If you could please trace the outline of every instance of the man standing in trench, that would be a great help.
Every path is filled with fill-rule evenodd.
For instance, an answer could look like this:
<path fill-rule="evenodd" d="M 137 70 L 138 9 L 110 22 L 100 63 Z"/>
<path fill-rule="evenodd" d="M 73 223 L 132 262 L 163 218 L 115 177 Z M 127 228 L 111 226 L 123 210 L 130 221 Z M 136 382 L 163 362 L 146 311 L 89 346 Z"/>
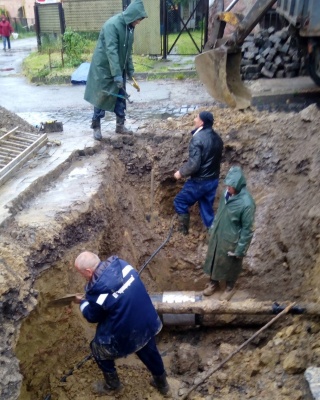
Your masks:
<path fill-rule="evenodd" d="M 131 265 L 115 256 L 111 256 L 105 261 L 101 261 L 96 254 L 86 251 L 78 256 L 75 261 L 75 268 L 88 282 L 85 288 L 85 297 L 77 296 L 75 302 L 80 304 L 80 309 L 83 315 L 90 323 L 98 323 L 95 336 L 91 343 L 91 350 L 97 364 L 104 374 L 104 381 L 95 382 L 93 389 L 95 393 L 101 395 L 115 393 L 122 388 L 115 366 L 115 359 L 125 357 L 130 354 L 135 353 L 146 366 L 153 376 L 150 382 L 162 395 L 170 395 L 170 388 L 166 378 L 166 374 L 161 356 L 156 346 L 155 337 L 162 328 L 162 323 L 138 274 Z"/>
<path fill-rule="evenodd" d="M 246 180 L 240 167 L 235 166 L 231 167 L 225 179 L 226 190 L 220 201 L 216 216 L 211 231 L 206 258 L 203 266 L 204 272 L 210 275 L 211 280 L 208 286 L 203 292 L 204 295 L 209 296 L 219 289 L 219 281 L 226 282 L 225 292 L 221 295 L 221 300 L 230 300 L 234 293 L 236 281 L 242 269 L 242 263 L 251 242 L 253 234 L 253 228 L 255 212 L 255 203 L 251 195 L 246 188 Z"/>
<path fill-rule="evenodd" d="M 174 173 L 174 178 L 178 180 L 182 178 L 189 177 L 182 189 L 177 195 L 174 200 L 174 204 L 175 210 L 178 215 L 179 227 L 179 231 L 185 235 L 188 235 L 190 217 L 189 208 L 197 202 L 199 205 L 201 218 L 205 226 L 209 229 L 213 223 L 214 217 L 213 205 L 217 188 L 219 182 L 220 166 L 223 148 L 223 142 L 221 138 L 212 128 L 214 120 L 212 112 L 204 111 L 198 114 L 194 119 L 194 129 L 192 132 L 192 138 L 189 145 L 189 159 L 179 170 Z"/>
<path fill-rule="evenodd" d="M 125 127 L 126 94 L 125 87 L 126 78 L 133 79 L 134 70 L 132 58 L 132 51 L 135 26 L 139 24 L 143 19 L 147 17 L 142 0 L 135 0 L 121 13 L 115 15 L 105 22 L 100 32 L 97 44 L 92 59 L 89 70 L 85 92 L 84 99 L 94 106 L 91 128 L 93 129 L 93 135 L 95 140 L 102 140 L 101 127 L 101 118 L 105 117 L 105 111 L 115 112 L 116 116 L 116 133 L 123 134 L 130 134 L 134 133 Z"/>

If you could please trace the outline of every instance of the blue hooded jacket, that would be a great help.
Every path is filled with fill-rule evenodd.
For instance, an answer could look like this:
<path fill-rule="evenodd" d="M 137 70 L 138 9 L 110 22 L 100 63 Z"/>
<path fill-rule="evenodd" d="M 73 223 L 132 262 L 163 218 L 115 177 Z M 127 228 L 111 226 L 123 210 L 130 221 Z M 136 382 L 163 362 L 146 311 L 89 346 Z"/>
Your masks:
<path fill-rule="evenodd" d="M 125 261 L 115 256 L 112 256 L 98 265 L 92 278 L 86 287 L 86 299 L 81 302 L 80 309 L 84 317 L 91 323 L 98 323 L 94 342 L 101 346 L 102 345 L 110 358 L 124 357 L 139 350 L 147 344 L 149 340 L 159 332 L 162 327 L 162 323 L 140 278 L 136 270 Z"/>

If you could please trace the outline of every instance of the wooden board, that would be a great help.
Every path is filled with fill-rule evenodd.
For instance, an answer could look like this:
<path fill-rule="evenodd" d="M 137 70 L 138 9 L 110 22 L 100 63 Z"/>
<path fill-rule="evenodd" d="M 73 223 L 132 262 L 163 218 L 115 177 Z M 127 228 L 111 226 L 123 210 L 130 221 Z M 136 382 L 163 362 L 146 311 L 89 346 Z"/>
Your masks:
<path fill-rule="evenodd" d="M 18 127 L 17 127 L 0 137 L 0 185 L 4 184 L 7 180 L 11 178 L 18 169 L 27 161 L 34 156 L 41 147 L 45 146 L 48 140 L 46 133 L 42 134 L 30 133 L 18 131 Z"/>

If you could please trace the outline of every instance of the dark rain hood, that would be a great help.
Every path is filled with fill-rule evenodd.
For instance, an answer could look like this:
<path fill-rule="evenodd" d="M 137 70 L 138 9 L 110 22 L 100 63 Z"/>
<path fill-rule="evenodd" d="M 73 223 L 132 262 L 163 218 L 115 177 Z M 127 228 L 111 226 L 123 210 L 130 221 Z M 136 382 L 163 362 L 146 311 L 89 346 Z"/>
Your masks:
<path fill-rule="evenodd" d="M 235 188 L 238 193 L 246 186 L 246 180 L 241 168 L 237 166 L 233 166 L 235 167 L 231 167 L 224 181 L 226 185 Z"/>
<path fill-rule="evenodd" d="M 128 25 L 135 21 L 139 19 L 147 18 L 148 17 L 146 12 L 145 11 L 143 3 L 141 0 L 136 0 L 130 4 L 122 14 L 124 18 L 126 25 Z"/>

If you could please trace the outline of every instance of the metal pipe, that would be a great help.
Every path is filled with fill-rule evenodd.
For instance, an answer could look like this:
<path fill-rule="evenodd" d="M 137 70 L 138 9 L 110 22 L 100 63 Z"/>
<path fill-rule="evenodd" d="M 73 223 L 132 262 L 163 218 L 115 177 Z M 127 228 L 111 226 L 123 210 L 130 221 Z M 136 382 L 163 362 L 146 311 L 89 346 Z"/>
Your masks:
<path fill-rule="evenodd" d="M 240 0 L 233 0 L 225 10 L 225 12 L 227 12 L 231 10 L 238 2 Z"/>
<path fill-rule="evenodd" d="M 222 301 L 208 297 L 203 296 L 202 292 L 182 291 L 179 292 L 167 292 L 152 294 L 150 296 L 153 303 L 164 324 L 167 325 L 205 325 L 210 326 L 219 324 L 223 321 L 227 324 L 230 322 L 244 322 L 243 316 L 247 317 L 247 323 L 253 323 L 257 320 L 260 321 L 263 316 L 280 313 L 286 306 L 269 301 L 260 302 L 250 299 L 243 301 L 233 301 L 235 302 Z M 295 314 L 320 315 L 320 305 L 316 303 L 309 303 L 303 305 L 291 307 L 290 313 Z M 242 317 L 237 319 L 237 315 Z"/>

